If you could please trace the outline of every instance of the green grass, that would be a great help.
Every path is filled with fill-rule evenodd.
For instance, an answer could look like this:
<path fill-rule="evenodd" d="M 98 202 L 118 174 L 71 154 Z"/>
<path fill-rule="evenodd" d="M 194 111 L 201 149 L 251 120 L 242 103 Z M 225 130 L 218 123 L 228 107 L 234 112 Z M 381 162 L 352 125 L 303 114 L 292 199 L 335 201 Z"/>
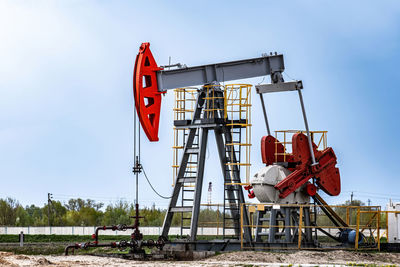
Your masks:
<path fill-rule="evenodd" d="M 38 243 L 59 242 L 84 242 L 93 241 L 92 237 L 88 235 L 24 235 L 24 242 L 31 243 Z M 99 235 L 99 241 L 112 241 L 127 240 L 131 239 L 129 235 L 114 235 L 110 236 L 104 235 Z M 19 242 L 19 235 L 0 235 L 0 243 L 15 243 Z M 159 236 L 145 236 L 145 239 L 153 239 L 157 240 Z"/>
<path fill-rule="evenodd" d="M 36 255 L 60 255 L 64 254 L 64 252 L 65 246 L 61 245 L 56 245 L 48 246 L 50 245 L 38 246 L 31 246 L 17 247 L 1 246 L 1 243 L 0 246 L 0 251 L 3 251 L 12 252 L 15 254 Z"/>

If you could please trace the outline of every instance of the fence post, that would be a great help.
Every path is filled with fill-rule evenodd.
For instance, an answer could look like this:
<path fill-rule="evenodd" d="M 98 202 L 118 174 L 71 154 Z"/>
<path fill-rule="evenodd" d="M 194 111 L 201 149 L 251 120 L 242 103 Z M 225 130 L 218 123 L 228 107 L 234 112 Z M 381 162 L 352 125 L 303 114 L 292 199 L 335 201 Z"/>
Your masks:
<path fill-rule="evenodd" d="M 378 211 L 377 210 L 378 215 L 377 222 L 377 227 L 378 243 L 378 251 L 380 251 L 380 215 L 381 217 L 380 207 Z"/>
<path fill-rule="evenodd" d="M 24 239 L 24 234 L 22 230 L 19 235 L 20 248 L 21 247 L 23 247 Z"/>
<path fill-rule="evenodd" d="M 360 217 L 360 209 L 358 206 L 357 210 L 356 223 L 356 229 L 355 244 L 355 249 L 358 250 L 359 233 L 359 229 Z"/>
<path fill-rule="evenodd" d="M 388 243 L 389 241 L 388 235 L 389 237 L 388 232 L 388 228 L 389 230 L 388 223 L 388 212 L 387 211 L 385 212 L 386 216 L 386 238 Z"/>

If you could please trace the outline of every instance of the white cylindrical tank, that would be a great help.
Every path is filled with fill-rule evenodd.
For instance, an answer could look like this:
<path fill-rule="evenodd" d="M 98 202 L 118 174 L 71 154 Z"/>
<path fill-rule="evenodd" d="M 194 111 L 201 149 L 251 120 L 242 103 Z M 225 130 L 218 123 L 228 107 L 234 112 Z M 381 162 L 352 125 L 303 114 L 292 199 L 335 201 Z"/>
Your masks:
<path fill-rule="evenodd" d="M 388 242 L 391 243 L 400 243 L 400 220 L 398 212 L 400 213 L 400 202 L 394 203 L 393 204 L 392 202 L 387 204 L 387 211 L 390 211 L 387 218 L 388 220 Z"/>
<path fill-rule="evenodd" d="M 293 193 L 282 199 L 279 198 L 279 191 L 274 188 L 274 186 L 288 176 L 292 172 L 287 169 L 281 166 L 277 165 L 270 165 L 263 168 L 256 173 L 250 182 L 253 187 L 254 193 L 256 197 L 260 202 L 267 203 L 290 204 L 309 204 L 309 196 L 305 193 L 303 189 L 305 185 L 299 188 Z"/>

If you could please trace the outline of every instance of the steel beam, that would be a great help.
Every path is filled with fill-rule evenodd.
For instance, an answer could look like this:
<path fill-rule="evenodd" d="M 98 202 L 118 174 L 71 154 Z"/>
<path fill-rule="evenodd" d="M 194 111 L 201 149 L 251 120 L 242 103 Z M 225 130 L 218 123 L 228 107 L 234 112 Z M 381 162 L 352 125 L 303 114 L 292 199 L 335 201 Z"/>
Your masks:
<path fill-rule="evenodd" d="M 169 70 L 161 70 L 157 71 L 157 76 L 158 90 L 161 92 L 170 89 L 207 84 L 248 78 L 270 75 L 277 72 L 282 73 L 284 70 L 284 64 L 283 55 L 279 54 L 266 56 L 256 58 L 233 61 L 199 66 L 181 68 Z"/>
<path fill-rule="evenodd" d="M 277 92 L 292 91 L 303 89 L 303 86 L 302 81 L 293 81 L 291 82 L 282 82 L 267 84 L 256 85 L 255 87 L 258 94 L 259 93 L 260 94 Z"/>

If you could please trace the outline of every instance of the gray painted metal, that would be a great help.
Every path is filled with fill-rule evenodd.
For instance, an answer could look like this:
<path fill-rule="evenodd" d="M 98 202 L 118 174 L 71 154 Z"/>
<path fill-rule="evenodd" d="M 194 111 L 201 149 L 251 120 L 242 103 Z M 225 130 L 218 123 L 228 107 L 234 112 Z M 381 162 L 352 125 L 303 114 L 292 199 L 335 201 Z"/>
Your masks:
<path fill-rule="evenodd" d="M 200 150 L 200 154 L 198 159 L 197 178 L 194 195 L 194 203 L 192 211 L 191 224 L 190 228 L 191 230 L 190 240 L 195 241 L 197 236 L 198 226 L 198 220 L 200 211 L 201 197 L 203 181 L 204 174 L 204 170 L 206 151 L 207 146 L 208 132 L 209 130 L 206 128 L 201 129 Z"/>
<path fill-rule="evenodd" d="M 279 92 L 290 91 L 295 91 L 301 89 L 303 89 L 303 86 L 302 81 L 294 81 L 290 82 L 281 82 L 269 84 L 256 85 L 255 88 L 256 88 L 256 92 L 260 94 L 267 93 Z"/>
<path fill-rule="evenodd" d="M 188 206 L 186 207 L 174 207 L 170 208 L 170 211 L 173 212 L 191 212 L 193 208 L 194 207 Z"/>
<path fill-rule="evenodd" d="M 283 55 L 277 55 L 265 56 L 256 58 L 233 61 L 199 66 L 168 70 L 163 70 L 157 71 L 157 75 L 158 91 L 165 91 L 169 89 L 207 84 L 215 82 L 221 82 L 249 78 L 268 75 L 276 73 L 280 73 L 284 71 L 284 64 Z"/>
<path fill-rule="evenodd" d="M 267 116 L 264 100 L 263 95 L 261 94 L 259 94 L 261 102 L 264 118 L 267 130 L 268 135 L 271 135 L 270 129 Z"/>
<path fill-rule="evenodd" d="M 278 244 L 293 245 L 298 245 L 298 233 L 299 221 L 302 220 L 304 233 L 302 236 L 302 245 L 308 246 L 316 243 L 317 235 L 313 240 L 312 231 L 312 227 L 310 217 L 310 209 L 307 207 L 303 207 L 304 214 L 302 218 L 299 217 L 299 208 L 295 207 L 281 207 L 278 209 L 274 209 L 271 207 L 265 207 L 265 210 L 257 211 L 256 216 L 256 221 L 255 242 L 254 246 L 258 248 L 260 243 L 264 243 L 272 247 Z M 262 229 L 267 227 L 269 224 L 268 231 L 263 232 Z M 262 239 L 263 236 L 266 236 L 265 240 Z M 263 224 L 267 221 L 266 225 Z"/>
<path fill-rule="evenodd" d="M 175 211 L 173 208 L 176 207 L 177 201 L 179 197 L 179 193 L 180 193 L 184 183 L 181 182 L 181 178 L 184 178 L 185 170 L 186 170 L 190 154 L 185 151 L 192 149 L 193 144 L 197 129 L 195 128 L 189 130 L 189 134 L 188 136 L 180 166 L 178 171 L 177 180 L 175 184 L 169 206 L 166 215 L 164 219 L 162 230 L 162 236 L 166 238 L 168 237 L 168 233 L 171 226 L 173 215 Z M 193 121 L 200 118 L 202 107 L 204 103 L 204 96 L 201 97 L 199 96 L 205 93 L 200 93 L 198 98 L 196 102 L 196 109 L 193 117 Z M 192 211 L 192 209 L 189 210 Z"/>
<path fill-rule="evenodd" d="M 201 195 L 203 180 L 205 157 L 208 135 L 208 130 L 214 130 L 222 169 L 224 174 L 224 182 L 230 179 L 225 171 L 227 161 L 227 157 L 225 147 L 226 143 L 232 142 L 231 128 L 224 126 L 224 121 L 211 128 L 205 123 L 195 128 L 185 127 L 189 129 L 189 133 L 184 150 L 175 185 L 168 209 L 163 223 L 162 236 L 167 237 L 171 224 L 174 212 L 191 212 L 190 240 L 195 242 L 197 234 Z M 224 187 L 224 195 L 227 194 L 230 200 L 230 205 L 234 208 L 230 210 L 235 223 L 235 234 L 239 239 L 240 233 L 240 205 L 245 202 L 242 188 L 238 185 L 229 185 Z M 192 182 L 195 181 L 195 187 L 192 207 L 176 206 L 180 192 L 184 192 L 183 184 L 186 182 Z M 198 155 L 197 162 L 197 170 L 196 177 L 185 177 L 189 156 L 189 155 L 195 153 Z M 203 91 L 198 94 L 195 112 L 191 124 L 199 123 L 204 103 L 205 92 Z M 233 181 L 240 183 L 240 175 L 237 166 L 232 166 L 233 170 Z M 195 136 L 199 130 L 201 134 L 199 147 L 193 148 Z M 251 235 L 250 230 L 247 226 L 244 233 L 245 240 L 251 243 Z M 245 208 L 243 224 L 249 225 L 249 220 Z M 223 118 L 223 112 L 214 111 L 214 118 Z M 222 99 L 217 98 L 217 105 L 223 108 L 224 104 Z M 232 161 L 236 162 L 236 158 L 232 157 Z M 218 94 L 224 94 L 220 90 Z"/>
<path fill-rule="evenodd" d="M 309 148 L 311 156 L 312 162 L 312 166 L 314 165 L 318 165 L 318 163 L 316 163 L 315 157 L 313 149 L 312 142 L 309 130 L 308 122 L 304 105 L 302 94 L 300 89 L 297 89 L 299 97 L 302 110 L 303 117 L 307 134 Z"/>

